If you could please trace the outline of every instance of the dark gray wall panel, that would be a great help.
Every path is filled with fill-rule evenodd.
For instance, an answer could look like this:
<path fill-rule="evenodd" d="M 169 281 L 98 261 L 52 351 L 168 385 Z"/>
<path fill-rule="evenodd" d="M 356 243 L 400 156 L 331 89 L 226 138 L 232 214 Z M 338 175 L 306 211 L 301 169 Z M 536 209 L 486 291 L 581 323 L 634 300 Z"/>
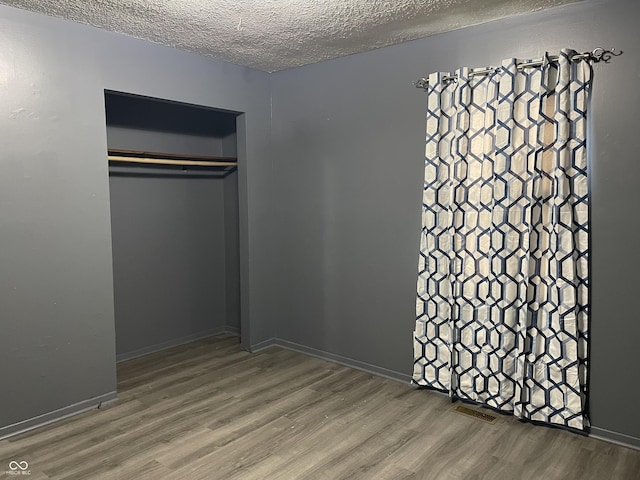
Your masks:
<path fill-rule="evenodd" d="M 233 157 L 237 156 L 237 136 L 234 129 L 234 132 L 227 135 L 222 138 L 221 147 L 222 147 L 221 154 L 222 156 Z"/>
<path fill-rule="evenodd" d="M 121 355 L 225 327 L 225 286 L 226 282 L 224 196 L 222 179 L 196 178 L 173 178 L 111 175 L 110 183 L 116 338 L 116 353 Z"/>
<path fill-rule="evenodd" d="M 635 373 L 640 357 L 635 278 L 640 267 L 640 221 L 632 195 L 640 176 L 637 152 L 637 108 L 640 98 L 636 84 L 640 73 L 639 1 L 589 1 L 462 30 L 272 75 L 274 168 L 278 182 L 275 192 L 281 209 L 275 226 L 281 238 L 274 264 L 282 309 L 277 335 L 283 339 L 406 374 L 411 371 L 424 141 L 424 94 L 412 87 L 411 82 L 435 70 L 449 71 L 463 65 L 476 66 L 496 65 L 506 57 L 537 58 L 546 50 L 553 52 L 566 47 L 589 51 L 597 46 L 616 47 L 626 52 L 609 65 L 596 65 L 596 82 L 592 105 L 591 134 L 593 255 L 591 408 L 594 426 L 640 438 L 640 417 L 636 411 L 640 389 Z"/>
<path fill-rule="evenodd" d="M 234 114 L 210 109 L 142 97 L 112 93 L 107 93 L 105 97 L 107 124 L 107 138 L 109 148 L 114 148 L 189 155 L 234 156 L 236 139 L 236 119 Z"/>
<path fill-rule="evenodd" d="M 118 148 L 128 150 L 135 150 L 166 153 L 173 153 L 187 155 L 200 155 L 223 156 L 223 139 L 214 137 L 180 134 L 172 132 L 166 132 L 159 137 L 154 131 L 142 130 L 132 133 L 131 129 L 119 126 L 110 126 L 108 130 L 108 145 L 118 145 Z"/>
<path fill-rule="evenodd" d="M 226 326 L 239 331 L 240 327 L 240 296 L 239 253 L 238 202 L 238 192 L 237 173 L 234 172 L 224 179 L 224 217 L 225 239 L 225 267 L 226 276 L 225 280 L 226 294 Z"/>

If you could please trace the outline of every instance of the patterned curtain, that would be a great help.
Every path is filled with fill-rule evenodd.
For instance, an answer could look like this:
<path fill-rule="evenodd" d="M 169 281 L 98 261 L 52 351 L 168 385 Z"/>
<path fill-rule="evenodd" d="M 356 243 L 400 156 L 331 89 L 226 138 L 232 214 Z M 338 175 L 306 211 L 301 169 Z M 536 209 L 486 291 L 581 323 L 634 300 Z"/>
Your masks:
<path fill-rule="evenodd" d="M 587 60 L 571 61 L 574 51 L 563 49 L 557 61 L 547 61 L 540 67 L 519 68 L 515 59 L 505 60 L 500 68 L 487 75 L 473 76 L 467 67 L 456 71 L 457 80 L 448 79 L 449 74 L 436 73 L 429 76 L 424 194 L 417 291 L 417 319 L 414 334 L 414 383 L 449 392 L 452 397 L 475 402 L 527 419 L 578 429 L 586 428 L 589 239 L 586 118 L 593 69 Z"/>

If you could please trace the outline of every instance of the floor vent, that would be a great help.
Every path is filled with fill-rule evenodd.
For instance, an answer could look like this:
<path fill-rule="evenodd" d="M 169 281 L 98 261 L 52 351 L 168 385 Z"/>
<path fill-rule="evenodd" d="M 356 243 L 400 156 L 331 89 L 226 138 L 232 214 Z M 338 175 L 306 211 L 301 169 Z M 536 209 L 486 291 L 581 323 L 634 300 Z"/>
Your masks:
<path fill-rule="evenodd" d="M 462 405 L 458 405 L 452 408 L 452 410 L 457 413 L 479 420 L 492 424 L 496 423 L 498 417 L 495 415 L 481 411 L 476 410 Z"/>

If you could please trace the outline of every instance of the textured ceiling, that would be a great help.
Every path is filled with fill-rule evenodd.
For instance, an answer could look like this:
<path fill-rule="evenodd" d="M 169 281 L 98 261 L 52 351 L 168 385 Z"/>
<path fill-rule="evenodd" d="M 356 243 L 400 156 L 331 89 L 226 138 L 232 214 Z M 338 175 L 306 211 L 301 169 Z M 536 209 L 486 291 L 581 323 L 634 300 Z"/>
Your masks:
<path fill-rule="evenodd" d="M 579 0 L 0 0 L 1 3 L 111 30 L 172 47 L 271 72 L 347 55 L 517 14 L 574 2 Z"/>

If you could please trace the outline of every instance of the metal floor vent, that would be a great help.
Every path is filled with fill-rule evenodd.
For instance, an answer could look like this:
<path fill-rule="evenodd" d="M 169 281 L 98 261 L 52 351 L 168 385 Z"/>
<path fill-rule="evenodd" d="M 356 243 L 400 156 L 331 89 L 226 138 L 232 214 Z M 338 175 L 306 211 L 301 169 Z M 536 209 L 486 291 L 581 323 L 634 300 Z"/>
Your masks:
<path fill-rule="evenodd" d="M 457 413 L 479 420 L 492 424 L 496 423 L 498 418 L 497 416 L 492 414 L 481 411 L 476 410 L 462 405 L 458 405 L 452 408 L 452 410 Z"/>

